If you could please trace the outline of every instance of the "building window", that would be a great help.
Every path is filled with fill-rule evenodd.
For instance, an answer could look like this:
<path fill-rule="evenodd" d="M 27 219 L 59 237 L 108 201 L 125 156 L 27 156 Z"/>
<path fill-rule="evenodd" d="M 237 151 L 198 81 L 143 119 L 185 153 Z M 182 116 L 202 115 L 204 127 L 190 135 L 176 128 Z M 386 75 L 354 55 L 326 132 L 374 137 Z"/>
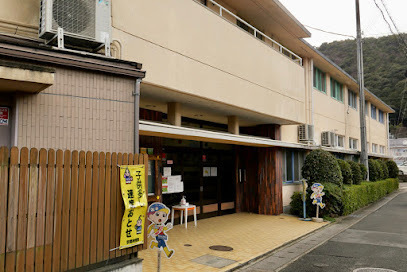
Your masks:
<path fill-rule="evenodd" d="M 380 154 L 385 154 L 385 146 L 382 146 L 381 144 L 380 149 Z"/>
<path fill-rule="evenodd" d="M 377 153 L 377 144 L 372 144 L 372 153 Z"/>
<path fill-rule="evenodd" d="M 384 123 L 384 115 L 383 111 L 379 110 L 378 113 L 379 111 L 379 121 L 380 123 Z"/>
<path fill-rule="evenodd" d="M 287 149 L 285 152 L 284 161 L 283 181 L 286 183 L 293 183 L 294 181 L 298 181 L 302 179 L 301 173 L 301 169 L 303 165 L 305 157 L 305 153 L 303 152 L 292 150 Z"/>
<path fill-rule="evenodd" d="M 339 101 L 343 102 L 343 94 L 342 85 L 338 82 L 335 80 L 331 78 L 331 97 L 332 97 Z"/>
<path fill-rule="evenodd" d="M 313 82 L 314 88 L 315 88 L 322 92 L 326 93 L 326 84 L 325 73 L 324 73 L 319 69 L 315 67 L 314 66 Z"/>
<path fill-rule="evenodd" d="M 344 147 L 344 136 L 338 135 L 337 134 L 335 135 L 336 139 L 336 145 L 339 147 Z"/>
<path fill-rule="evenodd" d="M 377 118 L 377 111 L 376 107 L 372 104 L 371 105 L 371 118 L 376 120 Z"/>
<path fill-rule="evenodd" d="M 358 140 L 353 138 L 349 138 L 349 148 L 352 149 L 356 149 L 354 150 L 358 149 Z"/>
<path fill-rule="evenodd" d="M 355 92 L 349 90 L 348 93 L 348 102 L 349 106 L 355 109 L 356 111 L 357 109 L 357 96 Z"/>

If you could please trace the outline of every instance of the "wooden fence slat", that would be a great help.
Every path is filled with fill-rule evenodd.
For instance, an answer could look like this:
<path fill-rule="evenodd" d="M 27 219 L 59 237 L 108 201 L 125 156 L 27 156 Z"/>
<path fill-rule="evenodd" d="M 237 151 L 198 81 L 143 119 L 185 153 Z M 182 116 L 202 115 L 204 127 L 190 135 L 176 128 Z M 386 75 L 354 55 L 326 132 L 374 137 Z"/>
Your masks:
<path fill-rule="evenodd" d="M 20 169 L 19 192 L 18 217 L 17 232 L 17 242 L 16 265 L 16 271 L 25 271 L 25 263 L 27 235 L 27 223 L 28 201 L 28 180 L 29 176 L 28 171 L 28 165 L 29 159 L 28 148 L 23 147 L 20 152 Z"/>
<path fill-rule="evenodd" d="M 90 264 L 96 263 L 97 259 L 97 244 L 98 220 L 98 189 L 99 185 L 98 181 L 99 177 L 99 157 L 97 151 L 93 153 L 92 182 L 92 194 L 91 225 L 90 240 L 91 238 L 90 249 Z"/>
<path fill-rule="evenodd" d="M 53 246 L 54 228 L 54 215 L 55 193 L 55 151 L 51 148 L 48 152 L 47 178 L 46 208 L 45 221 L 45 239 L 44 262 L 44 271 L 51 271 L 52 267 Z"/>
<path fill-rule="evenodd" d="M 37 205 L 39 176 L 38 175 L 38 151 L 35 147 L 30 150 L 29 180 L 28 216 L 27 229 L 27 233 L 26 256 L 26 271 L 34 271 L 34 253 L 35 247 L 36 227 L 36 223 Z"/>
<path fill-rule="evenodd" d="M 63 150 L 57 150 L 56 155 L 56 179 L 55 192 L 54 227 L 54 233 L 53 250 L 53 254 L 52 263 L 53 271 L 60 271 L 61 244 L 62 218 L 63 193 Z"/>
<path fill-rule="evenodd" d="M 83 264 L 83 256 L 84 222 L 84 218 L 85 196 L 85 152 L 82 150 L 79 154 L 79 160 L 78 183 L 78 196 L 77 203 L 78 203 L 77 207 L 78 211 L 77 216 L 77 234 L 76 241 L 77 239 L 76 246 L 76 267 L 81 267 Z"/>
<path fill-rule="evenodd" d="M 112 179 L 111 186 L 111 203 L 110 208 L 111 206 L 110 227 L 110 249 L 113 249 L 117 247 L 116 239 L 117 235 L 117 230 L 116 225 L 117 227 L 117 223 L 116 217 L 117 219 L 117 185 L 118 181 L 117 180 L 118 176 L 117 171 L 118 167 L 117 166 L 117 154 L 113 152 L 112 156 L 111 179 Z M 116 255 L 116 250 L 112 250 L 110 253 L 110 258 L 114 258 Z"/>
<path fill-rule="evenodd" d="M 145 165 L 145 186 L 146 194 L 148 194 L 148 156 L 149 155 L 145 154 L 142 156 L 140 155 L 139 159 L 139 163 Z M 147 248 L 147 230 L 148 226 L 147 221 L 147 211 L 146 209 L 145 217 L 144 236 L 144 244 L 139 246 L 138 249 L 140 251 L 144 249 L 145 251 Z M 187 220 L 186 217 L 185 220 Z M 140 159 L 142 158 L 143 160 Z"/>
<path fill-rule="evenodd" d="M 35 271 L 43 271 L 44 251 L 45 220 L 46 203 L 47 181 L 47 151 L 44 149 L 40 149 L 39 154 L 39 176 L 38 191 L 37 214 L 36 230 L 35 249 Z"/>
<path fill-rule="evenodd" d="M 71 181 L 71 191 L 70 208 L 69 231 L 69 241 L 68 264 L 68 269 L 74 269 L 76 266 L 76 259 L 75 261 L 76 253 L 77 220 L 78 190 L 78 172 L 79 162 L 78 151 L 74 150 L 72 153 Z"/>
<path fill-rule="evenodd" d="M 123 214 L 124 205 L 121 193 L 120 180 L 120 169 L 121 168 L 117 167 L 117 176 L 116 203 L 116 247 L 120 247 L 120 239 L 121 225 Z M 122 165 L 123 163 L 123 154 L 119 153 L 118 156 L 118 160 L 117 162 L 118 166 Z M 122 250 L 118 249 L 116 251 L 116 257 L 118 257 L 122 255 Z"/>
<path fill-rule="evenodd" d="M 69 211 L 70 207 L 71 175 L 71 153 L 68 149 L 64 153 L 64 158 L 63 181 L 63 187 L 62 210 L 62 221 L 61 244 L 61 271 L 67 270 L 68 266 L 68 261 L 69 239 Z"/>
<path fill-rule="evenodd" d="M 104 251 L 103 252 L 104 240 L 104 216 L 105 194 L 105 160 L 106 160 L 104 151 L 99 154 L 99 168 L 98 191 L 98 217 L 97 222 L 98 220 L 97 237 L 97 262 L 99 262 L 103 261 Z"/>
<path fill-rule="evenodd" d="M 105 202 L 104 209 L 105 207 L 104 222 L 104 237 L 103 235 L 104 244 L 103 259 L 108 261 L 109 257 L 109 239 L 110 223 L 110 219 L 111 213 L 110 214 L 110 209 L 111 181 L 111 154 L 109 151 L 106 155 L 105 176 Z"/>
<path fill-rule="evenodd" d="M 16 251 L 17 229 L 17 220 L 18 206 L 19 184 L 19 152 L 16 147 L 12 147 L 10 151 L 10 165 L 8 202 L 7 227 L 6 250 L 6 264 L 5 271 L 15 271 Z"/>
<path fill-rule="evenodd" d="M 90 248 L 91 222 L 91 215 L 92 193 L 92 153 L 88 151 L 86 154 L 86 166 L 85 189 L 85 200 L 84 233 L 83 246 L 84 244 L 83 251 L 83 266 L 90 264 L 90 254 L 91 246 Z"/>
<path fill-rule="evenodd" d="M 6 233 L 7 211 L 7 204 L 8 182 L 9 152 L 8 147 L 1 147 L 0 150 L 0 272 L 3 272 L 5 268 L 6 238 Z"/>
<path fill-rule="evenodd" d="M 125 153 L 123 155 L 123 160 L 122 164 L 125 165 L 129 165 L 129 154 Z M 122 206 L 120 218 L 122 219 L 122 218 L 124 214 L 124 203 L 122 198 L 121 200 Z M 124 255 L 130 254 L 129 253 L 129 249 L 123 249 L 122 251 L 121 249 L 121 254 Z"/>

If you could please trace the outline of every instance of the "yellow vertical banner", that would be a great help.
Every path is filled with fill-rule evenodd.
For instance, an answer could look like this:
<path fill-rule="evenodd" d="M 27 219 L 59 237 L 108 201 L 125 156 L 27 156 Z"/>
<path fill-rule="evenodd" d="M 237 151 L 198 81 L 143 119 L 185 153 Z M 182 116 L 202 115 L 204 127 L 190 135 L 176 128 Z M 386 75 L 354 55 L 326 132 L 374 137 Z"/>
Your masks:
<path fill-rule="evenodd" d="M 144 242 L 144 229 L 146 217 L 145 217 L 147 209 L 147 197 L 145 185 L 145 165 L 122 165 L 120 168 L 120 180 L 122 196 L 124 203 L 125 209 L 122 221 L 120 244 L 120 249 L 126 248 L 145 243 Z"/>

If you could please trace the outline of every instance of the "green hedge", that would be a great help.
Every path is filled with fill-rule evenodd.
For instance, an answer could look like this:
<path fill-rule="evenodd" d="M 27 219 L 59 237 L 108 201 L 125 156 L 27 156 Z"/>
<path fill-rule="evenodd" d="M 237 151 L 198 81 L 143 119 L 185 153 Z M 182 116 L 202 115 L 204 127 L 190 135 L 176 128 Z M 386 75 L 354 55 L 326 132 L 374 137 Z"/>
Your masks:
<path fill-rule="evenodd" d="M 339 165 L 337 161 L 333 155 L 329 152 L 321 149 L 311 151 L 306 157 L 302 169 L 302 177 L 306 179 L 310 188 L 313 183 L 334 183 L 342 187 L 343 179 Z"/>
<path fill-rule="evenodd" d="M 362 180 L 367 180 L 367 169 L 365 165 L 361 163 L 358 163 L 361 171 L 362 176 Z"/>
<path fill-rule="evenodd" d="M 348 161 L 349 164 L 351 168 L 352 173 L 352 177 L 353 183 L 351 184 L 359 184 L 361 183 L 363 179 L 361 170 L 359 164 L 359 163 L 352 161 Z"/>
<path fill-rule="evenodd" d="M 343 215 L 347 215 L 369 204 L 378 200 L 388 194 L 398 189 L 399 185 L 398 179 L 387 179 L 375 182 L 363 182 L 359 185 L 345 185 L 343 190 L 337 185 L 330 183 L 324 184 L 324 191 L 326 195 L 323 197 L 323 201 L 326 205 L 325 209 L 320 209 L 320 217 L 326 216 L 335 217 Z M 291 205 L 290 213 L 297 216 L 302 217 L 303 213 L 302 192 L 295 192 L 291 198 L 290 207 Z M 312 201 L 310 198 L 311 191 L 307 189 L 307 196 L 306 200 L 307 212 L 307 217 L 315 217 L 316 206 L 312 205 Z"/>
<path fill-rule="evenodd" d="M 357 210 L 367 205 L 380 199 L 386 195 L 398 189 L 399 185 L 398 179 L 390 178 L 391 179 L 382 180 L 375 182 L 362 182 L 360 185 L 344 186 L 343 195 L 343 215 L 347 215 L 352 213 Z"/>
<path fill-rule="evenodd" d="M 390 161 L 386 161 L 386 164 L 388 168 L 389 174 L 389 178 L 397 178 L 398 176 L 398 174 L 399 170 L 397 164 L 392 160 L 388 160 Z"/>
<path fill-rule="evenodd" d="M 377 160 L 381 167 L 383 175 L 381 178 L 383 180 L 389 178 L 389 173 L 387 165 L 385 161 L 383 160 Z"/>
<path fill-rule="evenodd" d="M 340 167 L 342 176 L 343 178 L 343 183 L 352 185 L 353 183 L 353 176 L 351 167 L 349 163 L 348 162 L 341 159 L 337 159 L 337 161 Z"/>

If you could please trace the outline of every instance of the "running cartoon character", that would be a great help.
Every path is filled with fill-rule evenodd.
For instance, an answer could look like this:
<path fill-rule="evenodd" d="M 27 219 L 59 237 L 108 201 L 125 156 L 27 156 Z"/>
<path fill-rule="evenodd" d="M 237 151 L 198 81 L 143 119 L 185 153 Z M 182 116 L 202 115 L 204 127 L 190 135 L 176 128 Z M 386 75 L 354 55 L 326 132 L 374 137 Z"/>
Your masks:
<path fill-rule="evenodd" d="M 136 229 L 136 234 L 141 234 L 142 232 L 142 223 L 141 214 L 138 219 L 135 227 Z"/>
<path fill-rule="evenodd" d="M 322 203 L 322 197 L 326 194 L 323 192 L 324 187 L 322 184 L 318 183 L 314 183 L 311 188 L 311 189 L 313 192 L 311 195 L 311 199 L 313 199 L 313 200 L 312 204 L 317 205 L 322 208 L 324 208 L 326 204 Z"/>
<path fill-rule="evenodd" d="M 150 248 L 156 247 L 161 250 L 162 249 L 165 253 L 168 258 L 171 258 L 175 250 L 169 250 L 166 243 L 168 239 L 166 232 L 173 227 L 171 223 L 164 225 L 168 218 L 170 211 L 165 205 L 161 203 L 156 202 L 151 204 L 148 209 L 148 213 L 147 218 L 153 223 L 149 225 L 147 233 L 154 239 L 151 243 Z"/>

